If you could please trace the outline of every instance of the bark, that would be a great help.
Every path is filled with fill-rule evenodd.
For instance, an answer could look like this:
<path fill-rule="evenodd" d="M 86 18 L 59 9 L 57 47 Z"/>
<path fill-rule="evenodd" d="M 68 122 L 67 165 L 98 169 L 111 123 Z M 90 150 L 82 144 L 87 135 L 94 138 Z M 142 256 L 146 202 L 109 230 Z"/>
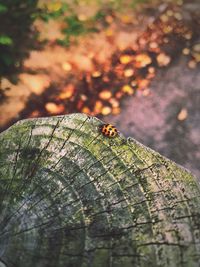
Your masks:
<path fill-rule="evenodd" d="M 107 138 L 100 133 L 99 126 L 103 123 L 97 119 L 81 114 L 71 114 L 73 115 L 24 120 L 17 123 L 0 135 L 0 266 L 17 267 L 63 267 L 105 267 L 129 267 L 135 266 L 139 267 L 154 266 L 195 267 L 200 265 L 200 189 L 195 177 L 180 166 L 142 145 L 132 138 L 125 139 L 121 134 L 115 138 Z"/>

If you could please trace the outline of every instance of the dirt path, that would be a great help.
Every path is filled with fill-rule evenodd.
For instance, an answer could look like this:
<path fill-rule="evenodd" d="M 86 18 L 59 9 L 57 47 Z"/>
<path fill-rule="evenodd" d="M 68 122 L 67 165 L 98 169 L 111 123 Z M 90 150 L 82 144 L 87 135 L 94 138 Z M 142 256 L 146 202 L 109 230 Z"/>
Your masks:
<path fill-rule="evenodd" d="M 105 118 L 106 121 L 114 123 L 126 136 L 131 136 L 148 146 L 189 169 L 200 178 L 200 105 L 200 68 L 192 70 L 187 67 L 185 58 L 181 57 L 174 65 L 167 70 L 160 71 L 158 75 L 151 85 L 151 94 L 146 98 L 142 94 L 138 93 L 136 97 L 132 97 L 124 100 L 122 111 L 118 116 L 109 116 Z M 183 121 L 181 120 L 181 113 Z M 180 118 L 178 119 L 178 114 Z"/>

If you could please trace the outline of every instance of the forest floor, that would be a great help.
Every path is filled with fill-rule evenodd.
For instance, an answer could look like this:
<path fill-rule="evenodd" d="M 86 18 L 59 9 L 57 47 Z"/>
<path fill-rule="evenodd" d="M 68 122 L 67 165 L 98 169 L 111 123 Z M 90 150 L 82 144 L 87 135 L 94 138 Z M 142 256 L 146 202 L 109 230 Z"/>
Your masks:
<path fill-rule="evenodd" d="M 138 93 L 137 96 L 124 100 L 122 110 L 119 115 L 111 116 L 110 115 L 105 118 L 105 122 L 111 122 L 116 125 L 128 138 L 129 135 L 147 146 L 159 152 L 163 155 L 176 162 L 188 169 L 200 179 L 200 68 L 192 70 L 187 67 L 187 63 L 183 55 L 169 69 L 160 71 L 150 86 L 150 94 L 147 98 Z"/>
<path fill-rule="evenodd" d="M 200 159 L 200 58 L 200 5 L 199 1 L 183 1 L 163 2 L 156 5 L 146 4 L 135 11 L 131 10 L 121 13 L 106 9 L 100 21 L 96 21 L 98 32 L 85 34 L 78 37 L 70 36 L 70 47 L 62 47 L 55 41 L 64 37 L 60 30 L 66 27 L 61 20 L 50 20 L 47 24 L 37 19 L 35 26 L 40 34 L 40 41 L 49 40 L 42 48 L 30 51 L 29 56 L 24 62 L 22 71 L 18 76 L 16 84 L 4 77 L 1 81 L 0 100 L 0 129 L 3 130 L 17 121 L 24 118 L 46 116 L 82 112 L 96 116 L 105 121 L 115 124 L 120 131 L 126 136 L 131 136 L 150 147 L 187 168 L 200 177 L 199 163 Z M 82 6 L 78 12 L 79 21 L 85 21 L 96 12 L 95 7 L 90 8 Z"/>

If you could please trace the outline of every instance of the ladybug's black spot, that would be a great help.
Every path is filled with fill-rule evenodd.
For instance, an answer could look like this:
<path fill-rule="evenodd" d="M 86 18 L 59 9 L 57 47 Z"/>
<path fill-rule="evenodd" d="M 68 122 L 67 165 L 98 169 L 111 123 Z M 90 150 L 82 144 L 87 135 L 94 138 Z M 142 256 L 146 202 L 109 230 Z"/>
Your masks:
<path fill-rule="evenodd" d="M 115 127 L 114 131 L 117 132 L 117 129 Z"/>
<path fill-rule="evenodd" d="M 108 134 L 110 134 L 112 132 L 108 130 Z"/>
<path fill-rule="evenodd" d="M 110 126 L 109 130 L 112 131 L 112 128 Z"/>
<path fill-rule="evenodd" d="M 114 136 L 114 132 L 113 133 L 112 131 L 111 136 Z"/>

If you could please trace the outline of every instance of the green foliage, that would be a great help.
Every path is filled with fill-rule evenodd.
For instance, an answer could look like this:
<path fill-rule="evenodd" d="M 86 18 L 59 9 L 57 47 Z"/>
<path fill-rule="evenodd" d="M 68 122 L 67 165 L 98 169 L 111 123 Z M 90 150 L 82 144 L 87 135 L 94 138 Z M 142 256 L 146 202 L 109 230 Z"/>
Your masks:
<path fill-rule="evenodd" d="M 77 36 L 85 32 L 86 31 L 87 31 L 84 26 L 82 22 L 77 19 L 79 18 L 75 15 L 71 16 L 65 18 L 65 23 L 66 21 L 67 27 L 62 31 L 67 35 L 72 35 Z"/>
<path fill-rule="evenodd" d="M 0 4 L 0 13 L 3 13 L 7 11 L 8 10 L 6 6 L 2 4 Z"/>
<path fill-rule="evenodd" d="M 105 2 L 101 0 L 95 0 L 97 6 L 98 6 L 96 14 L 90 17 L 87 17 L 84 21 L 80 20 L 77 12 L 78 6 L 82 4 L 87 5 L 94 4 L 94 1 L 87 0 L 83 1 L 76 0 L 70 1 L 65 2 L 60 4 L 59 8 L 56 7 L 55 10 L 49 10 L 48 4 L 45 5 L 42 11 L 39 15 L 41 19 L 47 22 L 51 19 L 61 19 L 65 25 L 62 32 L 65 36 L 61 39 L 57 39 L 57 43 L 63 46 L 69 46 L 70 44 L 71 37 L 75 37 L 92 32 L 98 32 L 99 28 L 106 27 L 108 24 L 105 19 L 109 12 L 120 12 L 124 11 L 124 7 L 129 8 L 135 8 L 137 4 L 143 3 L 149 0 L 135 0 L 129 1 L 125 4 L 126 1 L 121 0 L 117 0 L 113 1 L 112 0 Z M 51 4 L 55 4 L 54 0 Z"/>
<path fill-rule="evenodd" d="M 56 19 L 62 16 L 63 16 L 66 11 L 71 10 L 69 4 L 65 3 L 62 3 L 62 4 L 59 9 L 57 9 L 54 11 L 49 11 L 47 7 L 45 5 L 44 8 L 42 8 L 41 12 L 40 12 L 36 14 L 37 18 L 39 18 L 47 22 L 51 19 Z"/>
<path fill-rule="evenodd" d="M 9 36 L 5 35 L 0 35 L 0 45 L 5 45 L 9 46 L 13 44 L 13 41 Z"/>
<path fill-rule="evenodd" d="M 33 14 L 37 12 L 37 4 L 38 0 L 26 0 L 28 1 L 20 0 L 8 0 L 4 1 L 0 0 L 0 76 L 4 75 L 8 75 L 16 71 L 18 67 L 20 67 L 22 61 L 27 55 L 28 50 L 32 44 L 33 35 L 31 35 L 32 31 L 31 26 L 34 19 Z"/>
<path fill-rule="evenodd" d="M 70 16 L 66 16 L 64 19 L 66 26 L 62 31 L 63 32 L 65 37 L 62 39 L 58 39 L 57 42 L 61 45 L 65 46 L 69 46 L 70 44 L 70 37 L 72 36 L 77 37 L 77 36 L 92 32 L 96 32 L 98 31 L 97 27 L 94 26 L 94 21 L 95 23 L 96 19 L 97 18 L 93 17 L 84 22 L 79 20 L 77 16 L 77 15 L 74 14 Z"/>
<path fill-rule="evenodd" d="M 124 12 L 125 7 L 131 8 L 131 7 L 135 8 L 136 4 L 140 4 L 149 0 L 133 0 L 129 1 L 117 0 L 116 1 L 110 0 L 106 2 L 101 0 L 95 0 L 97 6 L 98 6 L 96 14 L 83 21 L 79 19 L 77 11 L 80 4 L 90 5 L 94 3 L 92 0 L 78 1 L 80 0 L 68 0 L 61 2 L 52 1 L 44 2 L 45 3 L 40 10 L 37 6 L 38 0 L 0 0 L 0 76 L 11 73 L 21 66 L 23 59 L 28 55 L 28 51 L 32 46 L 35 36 L 32 29 L 32 24 L 34 20 L 39 18 L 47 22 L 51 19 L 58 19 L 63 21 L 64 27 L 62 30 L 64 37 L 56 41 L 61 45 L 66 46 L 70 46 L 71 37 L 75 37 L 92 32 L 98 32 L 99 28 L 106 27 L 107 25 L 105 18 L 108 12 Z"/>

